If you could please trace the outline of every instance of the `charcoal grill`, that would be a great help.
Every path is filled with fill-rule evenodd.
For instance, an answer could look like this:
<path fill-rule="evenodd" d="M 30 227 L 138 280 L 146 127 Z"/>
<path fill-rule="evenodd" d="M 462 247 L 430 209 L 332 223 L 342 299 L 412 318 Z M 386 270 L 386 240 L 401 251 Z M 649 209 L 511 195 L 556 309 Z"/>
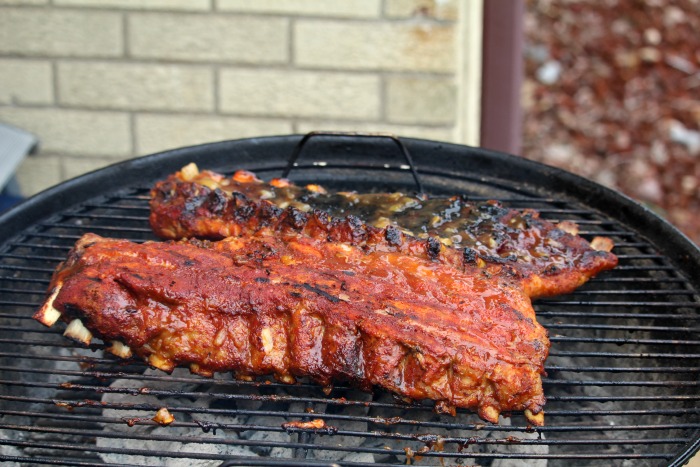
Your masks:
<path fill-rule="evenodd" d="M 313 137 L 286 136 L 238 140 L 179 149 L 117 164 L 67 182 L 37 195 L 0 218 L 0 460 L 18 465 L 178 465 L 339 465 L 472 464 L 498 466 L 535 465 L 683 465 L 700 446 L 699 387 L 700 250 L 669 224 L 624 196 L 568 173 L 516 157 L 474 148 L 421 140 L 363 136 L 317 135 Z M 546 219 L 577 221 L 585 238 L 603 234 L 614 239 L 621 266 L 598 277 L 571 295 L 536 301 L 538 319 L 550 332 L 552 344 L 545 381 L 546 427 L 530 428 L 520 412 L 492 426 L 466 410 L 454 417 L 434 414 L 428 404 L 407 405 L 380 391 L 370 395 L 340 384 L 329 395 L 310 382 L 290 386 L 270 381 L 241 382 L 223 374 L 209 380 L 177 369 L 171 376 L 136 361 L 122 361 L 103 352 L 98 342 L 83 350 L 61 336 L 63 324 L 47 330 L 30 318 L 43 296 L 53 270 L 77 238 L 86 232 L 141 241 L 154 239 L 147 222 L 149 189 L 154 182 L 190 162 L 227 174 L 242 167 L 268 179 L 289 170 L 291 178 L 299 183 L 316 182 L 335 189 L 424 191 L 436 195 L 464 193 L 474 200 L 498 199 L 510 207 L 538 209 Z M 164 428 L 150 420 L 160 407 L 167 407 L 177 421 Z M 284 428 L 285 422 L 324 419 L 326 429 Z"/>

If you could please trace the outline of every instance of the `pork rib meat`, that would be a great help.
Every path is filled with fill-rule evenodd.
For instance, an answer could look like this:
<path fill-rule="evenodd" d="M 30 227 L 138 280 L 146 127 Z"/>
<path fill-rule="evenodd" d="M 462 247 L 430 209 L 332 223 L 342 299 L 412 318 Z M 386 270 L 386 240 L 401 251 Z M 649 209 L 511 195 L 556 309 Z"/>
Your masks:
<path fill-rule="evenodd" d="M 166 239 L 195 238 L 217 239 L 244 234 L 262 228 L 302 231 L 309 235 L 363 244 L 367 238 L 387 233 L 394 236 L 400 234 L 413 244 L 428 243 L 436 258 L 461 268 L 465 263 L 494 265 L 504 273 L 516 277 L 532 298 L 569 293 L 594 276 L 617 265 L 617 257 L 609 251 L 613 248 L 612 240 L 597 236 L 590 243 L 576 234 L 577 226 L 571 222 L 562 222 L 557 225 L 540 218 L 536 211 L 508 209 L 493 201 L 474 204 L 459 197 L 434 199 L 413 197 L 397 193 L 360 194 L 354 193 L 329 193 L 318 185 L 299 187 L 283 179 L 273 179 L 269 184 L 262 181 L 249 172 L 238 171 L 231 178 L 209 171 L 199 171 L 193 163 L 155 185 L 152 191 L 150 222 L 155 234 Z"/>
<path fill-rule="evenodd" d="M 443 263 L 383 247 L 367 251 L 351 244 L 299 235 L 282 237 L 262 228 L 254 235 L 245 235 L 216 242 L 196 240 L 140 244 L 85 234 L 53 276 L 47 300 L 34 317 L 49 327 L 60 318 L 69 323 L 66 335 L 87 344 L 94 335 L 111 344 L 110 351 L 124 357 L 136 354 L 161 370 L 170 371 L 177 365 L 188 365 L 194 373 L 205 375 L 231 371 L 240 378 L 271 374 L 283 382 L 292 383 L 296 377 L 308 377 L 325 386 L 344 380 L 365 389 L 376 385 L 411 400 L 433 399 L 439 411 L 454 412 L 455 407 L 475 409 L 483 419 L 496 423 L 501 411 L 523 411 L 532 424 L 542 425 L 544 399 L 541 377 L 550 345 L 546 331 L 537 321 L 528 295 L 510 279 L 490 274 L 486 269 L 471 265 L 460 271 Z"/>

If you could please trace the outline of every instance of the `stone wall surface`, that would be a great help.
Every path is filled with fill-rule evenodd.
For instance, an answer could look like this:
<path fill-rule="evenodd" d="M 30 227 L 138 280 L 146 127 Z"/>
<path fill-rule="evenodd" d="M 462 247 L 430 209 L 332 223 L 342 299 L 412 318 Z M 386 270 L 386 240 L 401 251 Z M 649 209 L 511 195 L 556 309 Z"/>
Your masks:
<path fill-rule="evenodd" d="M 303 133 L 312 130 L 385 131 L 407 136 L 463 142 L 460 119 L 463 54 L 466 48 L 460 24 L 467 9 L 460 0 L 24 0 L 0 0 L 0 122 L 31 130 L 40 140 L 40 149 L 21 166 L 17 175 L 25 195 L 30 195 L 59 182 L 115 162 L 172 148 L 214 141 L 275 134 Z"/>

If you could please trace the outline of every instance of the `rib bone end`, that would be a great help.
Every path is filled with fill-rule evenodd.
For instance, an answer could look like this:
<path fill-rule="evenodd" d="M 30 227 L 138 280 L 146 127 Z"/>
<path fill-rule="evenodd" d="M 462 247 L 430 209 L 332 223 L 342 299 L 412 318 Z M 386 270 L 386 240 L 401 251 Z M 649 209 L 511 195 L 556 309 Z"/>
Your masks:
<path fill-rule="evenodd" d="M 562 221 L 557 224 L 557 228 L 558 228 L 563 231 L 572 235 L 578 235 L 579 231 L 579 227 L 575 222 L 571 221 Z"/>
<path fill-rule="evenodd" d="M 206 377 L 213 377 L 214 373 L 214 372 L 208 369 L 204 368 L 203 368 L 198 364 L 194 363 L 192 364 L 191 364 L 189 368 L 191 372 L 191 373 Z"/>
<path fill-rule="evenodd" d="M 532 425 L 539 426 L 543 426 L 544 424 L 544 411 L 538 412 L 540 413 L 535 414 L 527 408 L 524 412 L 524 414 L 526 418 Z"/>
<path fill-rule="evenodd" d="M 595 237 L 590 244 L 593 249 L 597 251 L 603 251 L 610 252 L 614 246 L 613 242 L 610 238 L 604 237 Z"/>
<path fill-rule="evenodd" d="M 436 401 L 434 408 L 435 412 L 439 414 L 448 414 L 452 416 L 456 416 L 456 407 L 443 400 L 444 401 Z"/>
<path fill-rule="evenodd" d="M 148 363 L 152 366 L 156 368 L 169 373 L 173 371 L 175 365 L 170 361 L 161 357 L 156 354 L 151 354 L 148 358 Z"/>
<path fill-rule="evenodd" d="M 297 381 L 296 380 L 293 376 L 289 375 L 279 374 L 275 374 L 275 378 L 279 381 L 286 384 L 293 384 Z"/>
<path fill-rule="evenodd" d="M 254 381 L 254 380 L 253 376 L 240 372 L 234 372 L 234 376 L 237 380 L 242 381 L 250 382 Z"/>
<path fill-rule="evenodd" d="M 180 177 L 185 181 L 190 181 L 196 177 L 199 173 L 199 169 L 195 163 L 189 163 L 180 170 Z"/>
<path fill-rule="evenodd" d="M 479 408 L 479 414 L 481 418 L 492 423 L 497 424 L 499 419 L 500 411 L 492 406 L 483 406 Z"/>
<path fill-rule="evenodd" d="M 32 317 L 47 327 L 51 327 L 60 318 L 61 312 L 54 308 L 53 304 L 60 290 L 61 286 L 60 285 L 56 287 L 40 309 Z"/>
<path fill-rule="evenodd" d="M 133 355 L 131 350 L 128 346 L 121 342 L 116 340 L 111 342 L 111 346 L 105 349 L 107 351 L 118 357 L 125 359 L 129 358 Z"/>
<path fill-rule="evenodd" d="M 91 332 L 84 326 L 80 319 L 73 319 L 68 326 L 64 332 L 63 335 L 85 345 L 89 345 L 93 336 Z"/>

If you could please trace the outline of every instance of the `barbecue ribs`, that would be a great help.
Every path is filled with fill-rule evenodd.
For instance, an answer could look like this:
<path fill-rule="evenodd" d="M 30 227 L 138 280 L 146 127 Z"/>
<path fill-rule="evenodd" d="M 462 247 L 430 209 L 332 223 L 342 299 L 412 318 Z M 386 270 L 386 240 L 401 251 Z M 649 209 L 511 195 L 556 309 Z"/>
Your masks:
<path fill-rule="evenodd" d="M 300 187 L 278 178 L 266 184 L 249 172 L 239 171 L 229 178 L 209 171 L 200 172 L 193 163 L 158 184 L 152 190 L 150 223 L 155 233 L 165 239 L 196 238 L 219 239 L 265 228 L 300 231 L 311 235 L 363 245 L 369 237 L 380 237 L 384 234 L 404 237 L 406 243 L 417 245 L 416 249 L 422 253 L 425 248 L 419 244 L 426 243 L 435 258 L 460 268 L 468 264 L 488 264 L 497 266 L 505 274 L 517 277 L 530 297 L 538 297 L 569 293 L 600 272 L 615 267 L 618 258 L 609 252 L 613 246 L 609 238 L 597 237 L 590 243 L 577 235 L 577 225 L 566 221 L 556 225 L 540 218 L 536 211 L 529 209 L 522 211 L 504 208 L 495 201 L 473 204 L 459 197 L 430 199 L 423 197 L 412 197 L 397 193 L 364 194 L 350 193 L 328 193 L 318 185 Z"/>
<path fill-rule="evenodd" d="M 189 365 L 192 372 L 205 375 L 232 370 L 239 378 L 270 374 L 289 384 L 297 377 L 308 377 L 324 386 L 343 380 L 363 388 L 378 386 L 411 400 L 432 399 L 438 410 L 453 413 L 455 407 L 476 409 L 483 419 L 497 423 L 499 412 L 523 410 L 531 423 L 542 425 L 544 399 L 541 378 L 549 347 L 546 330 L 536 321 L 529 297 L 511 279 L 489 273 L 486 266 L 466 265 L 461 271 L 437 261 L 403 253 L 400 248 L 389 249 L 381 242 L 369 249 L 297 234 L 284 234 L 264 228 L 252 233 L 216 242 L 197 240 L 139 244 L 85 234 L 53 275 L 48 298 L 34 318 L 49 326 L 60 318 L 69 323 L 66 335 L 87 344 L 94 335 L 111 344 L 110 351 L 125 358 L 134 353 L 161 370 L 170 371 L 177 365 Z"/>

